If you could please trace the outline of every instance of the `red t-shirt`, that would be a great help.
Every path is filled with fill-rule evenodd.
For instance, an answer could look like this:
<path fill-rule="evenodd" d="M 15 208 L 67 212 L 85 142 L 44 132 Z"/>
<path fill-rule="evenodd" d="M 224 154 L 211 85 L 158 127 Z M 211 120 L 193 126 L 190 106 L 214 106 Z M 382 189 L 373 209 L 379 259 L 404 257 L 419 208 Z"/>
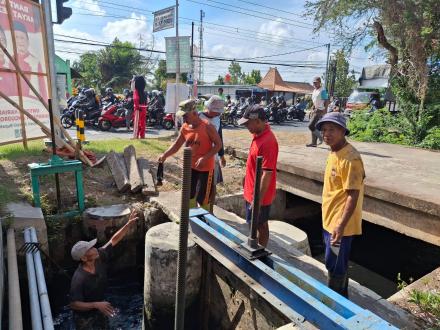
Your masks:
<path fill-rule="evenodd" d="M 254 135 L 249 151 L 246 167 L 246 174 L 244 188 L 244 197 L 247 202 L 252 203 L 256 168 L 256 160 L 257 156 L 263 156 L 262 170 L 271 170 L 272 172 L 271 180 L 267 191 L 262 201 L 261 206 L 266 206 L 271 204 L 275 196 L 276 188 L 276 170 L 278 154 L 278 143 L 275 136 L 269 126 L 267 124 L 265 130 L 259 135 Z"/>

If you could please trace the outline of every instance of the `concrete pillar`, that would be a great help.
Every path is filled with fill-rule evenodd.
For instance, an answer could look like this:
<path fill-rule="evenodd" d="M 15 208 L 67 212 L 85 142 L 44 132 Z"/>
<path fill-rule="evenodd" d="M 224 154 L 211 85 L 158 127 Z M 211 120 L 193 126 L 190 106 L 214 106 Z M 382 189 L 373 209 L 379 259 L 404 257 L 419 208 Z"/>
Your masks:
<path fill-rule="evenodd" d="M 168 329 L 173 328 L 175 304 L 177 265 L 179 225 L 173 222 L 156 225 L 147 232 L 145 240 L 145 265 L 144 288 L 144 316 L 145 328 L 158 329 Z M 186 287 L 186 307 L 188 311 L 195 302 L 198 297 L 201 280 L 201 251 L 190 237 L 188 241 Z M 185 320 L 190 320 L 190 317 L 186 316 Z"/>
<path fill-rule="evenodd" d="M 151 228 L 162 223 L 169 222 L 169 220 L 163 211 L 159 208 L 157 208 L 153 206 L 147 206 L 144 210 L 143 214 L 144 214 L 145 227 L 147 231 Z"/>

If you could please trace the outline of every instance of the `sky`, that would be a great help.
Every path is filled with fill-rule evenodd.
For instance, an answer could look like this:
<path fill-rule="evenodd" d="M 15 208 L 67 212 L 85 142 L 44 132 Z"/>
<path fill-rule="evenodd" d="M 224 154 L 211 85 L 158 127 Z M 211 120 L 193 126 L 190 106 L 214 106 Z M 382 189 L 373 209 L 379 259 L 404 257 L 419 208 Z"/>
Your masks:
<path fill-rule="evenodd" d="M 251 59 L 260 62 L 269 62 L 273 64 L 241 64 L 243 71 L 247 73 L 254 69 L 259 69 L 263 77 L 271 67 L 276 67 L 285 81 L 311 82 L 314 76 L 324 76 L 327 54 L 327 43 L 331 44 L 330 54 L 337 50 L 336 43 L 330 36 L 330 32 L 324 31 L 317 35 L 313 33 L 313 20 L 305 15 L 304 0 L 179 0 L 179 36 L 191 36 L 191 22 L 195 23 L 194 45 L 199 46 L 200 10 L 204 11 L 203 38 L 203 55 L 234 59 Z M 71 37 L 109 43 L 115 38 L 158 50 L 165 50 L 165 37 L 175 36 L 175 28 L 152 33 L 153 12 L 176 4 L 173 0 L 132 0 L 128 1 L 106 0 L 71 0 L 64 5 L 73 9 L 73 15 L 61 25 L 54 25 L 55 40 L 78 40 Z M 60 57 L 73 61 L 78 59 L 81 53 L 100 49 L 100 47 L 55 41 L 56 52 Z M 215 81 L 219 75 L 224 76 L 231 62 L 203 61 L 203 79 L 206 83 Z M 355 49 L 350 60 L 350 68 L 359 74 L 365 65 L 378 64 L 363 48 Z M 164 58 L 164 55 L 153 55 L 158 58 Z M 284 66 L 279 64 L 288 64 L 292 66 Z"/>

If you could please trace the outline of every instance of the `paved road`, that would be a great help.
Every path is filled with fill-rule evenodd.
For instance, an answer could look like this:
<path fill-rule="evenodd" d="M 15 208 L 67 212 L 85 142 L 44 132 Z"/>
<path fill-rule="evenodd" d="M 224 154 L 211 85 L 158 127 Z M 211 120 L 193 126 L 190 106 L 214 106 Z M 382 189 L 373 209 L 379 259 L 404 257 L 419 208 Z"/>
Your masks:
<path fill-rule="evenodd" d="M 115 129 L 106 132 L 86 127 L 85 134 L 87 141 L 110 139 L 130 139 L 132 136 L 132 132 L 127 132 L 125 128 Z M 271 125 L 272 129 L 276 131 L 301 132 L 300 133 L 308 131 L 307 122 L 291 121 L 293 122 L 285 122 L 279 125 Z M 169 130 L 152 128 L 148 127 L 147 130 L 146 139 L 150 138 L 169 137 L 174 134 L 174 130 Z M 227 130 L 244 130 L 244 127 L 231 127 L 227 126 L 222 129 Z M 76 137 L 76 130 L 73 128 L 67 130 L 72 137 Z"/>

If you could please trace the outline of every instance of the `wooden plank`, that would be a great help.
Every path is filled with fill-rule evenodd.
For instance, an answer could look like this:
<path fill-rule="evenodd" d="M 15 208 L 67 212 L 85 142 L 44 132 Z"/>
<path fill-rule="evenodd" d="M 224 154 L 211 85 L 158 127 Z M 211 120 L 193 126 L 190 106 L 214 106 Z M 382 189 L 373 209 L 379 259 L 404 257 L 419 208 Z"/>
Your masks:
<path fill-rule="evenodd" d="M 136 153 L 135 149 L 133 145 L 130 145 L 124 149 L 124 155 L 125 163 L 127 167 L 129 180 L 131 188 L 131 192 L 134 193 L 140 192 L 142 190 L 143 182 L 142 178 L 139 171 L 138 165 L 136 159 Z"/>
<path fill-rule="evenodd" d="M 125 168 L 125 162 L 121 161 L 119 156 L 113 150 L 106 156 L 107 163 L 111 171 L 113 177 L 115 181 L 117 187 L 120 192 L 124 192 L 130 189 L 130 185 L 128 176 L 127 172 Z"/>
<path fill-rule="evenodd" d="M 156 187 L 156 185 L 151 171 L 149 163 L 146 159 L 141 158 L 137 160 L 140 173 L 143 180 L 142 194 L 148 196 L 157 196 L 158 194 Z"/>

